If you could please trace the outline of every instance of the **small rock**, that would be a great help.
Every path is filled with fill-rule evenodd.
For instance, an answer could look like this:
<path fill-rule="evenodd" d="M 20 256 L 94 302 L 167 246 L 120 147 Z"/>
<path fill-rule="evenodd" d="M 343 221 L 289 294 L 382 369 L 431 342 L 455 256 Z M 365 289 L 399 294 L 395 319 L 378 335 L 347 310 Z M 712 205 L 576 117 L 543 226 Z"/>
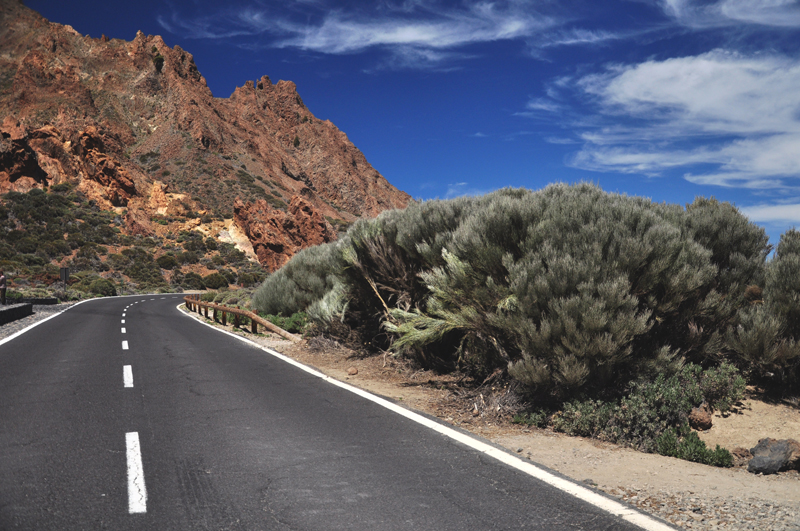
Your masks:
<path fill-rule="evenodd" d="M 585 479 L 582 482 L 587 485 L 596 487 L 597 485 L 597 483 L 593 480 L 589 478 Z"/>
<path fill-rule="evenodd" d="M 517 448 L 516 452 L 519 453 L 521 453 L 523 450 L 523 448 L 519 447 L 521 448 Z"/>
<path fill-rule="evenodd" d="M 707 430 L 712 427 L 712 415 L 708 408 L 704 405 L 696 408 L 693 408 L 689 415 L 689 423 L 691 428 L 701 431 Z"/>
<path fill-rule="evenodd" d="M 347 373 L 348 375 L 353 376 L 358 374 L 358 369 L 354 367 L 350 367 L 349 369 L 348 367 Z"/>
<path fill-rule="evenodd" d="M 752 453 L 748 449 L 741 447 L 737 447 L 730 451 L 734 459 L 735 466 L 743 466 L 749 462 L 753 457 Z"/>

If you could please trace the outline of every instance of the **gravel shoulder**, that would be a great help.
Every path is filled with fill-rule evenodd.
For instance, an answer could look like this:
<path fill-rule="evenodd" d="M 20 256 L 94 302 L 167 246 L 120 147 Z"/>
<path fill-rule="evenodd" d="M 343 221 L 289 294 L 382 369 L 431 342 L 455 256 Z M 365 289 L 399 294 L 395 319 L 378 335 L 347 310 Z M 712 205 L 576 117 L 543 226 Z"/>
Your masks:
<path fill-rule="evenodd" d="M 578 481 L 591 485 L 668 521 L 683 529 L 736 531 L 745 530 L 800 531 L 800 473 L 793 471 L 770 476 L 756 476 L 741 468 L 721 469 L 652 454 L 647 454 L 599 441 L 567 436 L 547 430 L 531 429 L 510 423 L 502 414 L 490 414 L 497 404 L 502 408 L 502 402 L 480 395 L 479 413 L 467 408 L 454 379 L 423 371 L 415 371 L 390 356 L 377 356 L 361 359 L 352 352 L 331 342 L 310 340 L 294 344 L 269 334 L 255 336 L 244 330 L 216 324 L 313 367 L 330 376 L 404 404 L 467 430 Z M 723 417 L 717 414 L 712 429 L 699 434 L 706 443 L 732 449 L 738 446 L 750 448 L 762 437 L 800 439 L 800 409 L 782 404 L 769 404 L 750 397 L 735 413 Z M 34 307 L 34 315 L 0 327 L 0 340 L 69 306 L 69 305 Z M 501 396 L 502 388 L 494 391 Z"/>

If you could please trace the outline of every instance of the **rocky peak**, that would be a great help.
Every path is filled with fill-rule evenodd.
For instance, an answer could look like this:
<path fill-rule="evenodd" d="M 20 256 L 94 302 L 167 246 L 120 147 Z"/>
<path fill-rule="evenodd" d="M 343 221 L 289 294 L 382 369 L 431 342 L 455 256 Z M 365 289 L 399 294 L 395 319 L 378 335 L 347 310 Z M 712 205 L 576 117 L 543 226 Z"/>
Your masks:
<path fill-rule="evenodd" d="M 83 36 L 70 27 L 50 22 L 14 0 L 0 0 L 0 121 L 4 135 L 0 144 L 0 191 L 25 190 L 69 181 L 105 208 L 151 209 L 150 192 L 157 180 L 186 203 L 218 219 L 234 217 L 236 203 L 266 205 L 275 214 L 269 219 L 292 219 L 299 230 L 314 224 L 316 233 L 336 236 L 328 219 L 347 224 L 362 216 L 373 216 L 386 209 L 404 207 L 411 197 L 395 188 L 370 165 L 362 153 L 330 122 L 317 119 L 304 103 L 292 81 L 273 82 L 265 75 L 236 89 L 229 98 L 214 98 L 190 53 L 177 46 L 170 48 L 161 37 L 138 32 L 131 41 Z M 311 244 L 315 237 L 297 239 L 287 232 L 287 241 Z M 273 231 L 293 224 L 267 222 Z M 298 223 L 297 219 L 316 219 L 314 212 L 324 222 Z M 250 216 L 251 235 L 260 232 L 254 228 L 256 217 Z M 284 260 L 269 258 L 268 268 Z M 146 222 L 131 224 L 145 228 Z"/>

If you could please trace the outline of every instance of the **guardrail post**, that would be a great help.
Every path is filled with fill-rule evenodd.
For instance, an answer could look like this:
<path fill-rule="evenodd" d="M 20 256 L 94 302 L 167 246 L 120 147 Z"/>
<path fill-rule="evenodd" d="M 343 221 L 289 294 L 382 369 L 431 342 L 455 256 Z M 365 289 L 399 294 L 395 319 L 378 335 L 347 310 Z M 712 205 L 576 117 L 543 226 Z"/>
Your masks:
<path fill-rule="evenodd" d="M 223 326 L 224 326 L 227 324 L 226 320 L 227 322 L 226 316 L 227 318 L 227 313 L 224 311 L 222 311 L 221 321 Z"/>
<path fill-rule="evenodd" d="M 258 332 L 258 325 L 255 319 L 251 319 L 251 331 L 253 334 L 257 334 Z"/>
<path fill-rule="evenodd" d="M 213 310 L 213 321 L 217 322 L 217 310 L 215 307 Z"/>
<path fill-rule="evenodd" d="M 240 323 L 240 319 L 238 314 L 234 314 L 234 327 L 238 327 Z"/>

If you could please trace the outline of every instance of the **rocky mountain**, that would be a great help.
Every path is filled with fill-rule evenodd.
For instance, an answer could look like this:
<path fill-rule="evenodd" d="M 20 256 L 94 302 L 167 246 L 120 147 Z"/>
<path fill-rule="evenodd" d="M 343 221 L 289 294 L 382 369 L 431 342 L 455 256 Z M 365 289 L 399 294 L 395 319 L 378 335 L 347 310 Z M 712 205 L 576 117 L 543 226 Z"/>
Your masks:
<path fill-rule="evenodd" d="M 395 188 L 369 164 L 363 154 L 329 121 L 318 120 L 304 104 L 292 81 L 272 82 L 268 76 L 244 83 L 228 98 L 213 97 L 191 54 L 177 46 L 170 48 L 161 37 L 137 33 L 132 41 L 82 36 L 70 26 L 49 22 L 17 0 L 0 0 L 0 193 L 20 192 L 67 183 L 102 208 L 124 215 L 124 230 L 131 234 L 151 235 L 184 228 L 171 225 L 189 218 L 201 232 L 246 235 L 260 262 L 271 271 L 280 266 L 295 252 L 305 246 L 336 238 L 336 231 L 362 216 L 374 216 L 386 209 L 406 207 L 411 197 Z"/>

